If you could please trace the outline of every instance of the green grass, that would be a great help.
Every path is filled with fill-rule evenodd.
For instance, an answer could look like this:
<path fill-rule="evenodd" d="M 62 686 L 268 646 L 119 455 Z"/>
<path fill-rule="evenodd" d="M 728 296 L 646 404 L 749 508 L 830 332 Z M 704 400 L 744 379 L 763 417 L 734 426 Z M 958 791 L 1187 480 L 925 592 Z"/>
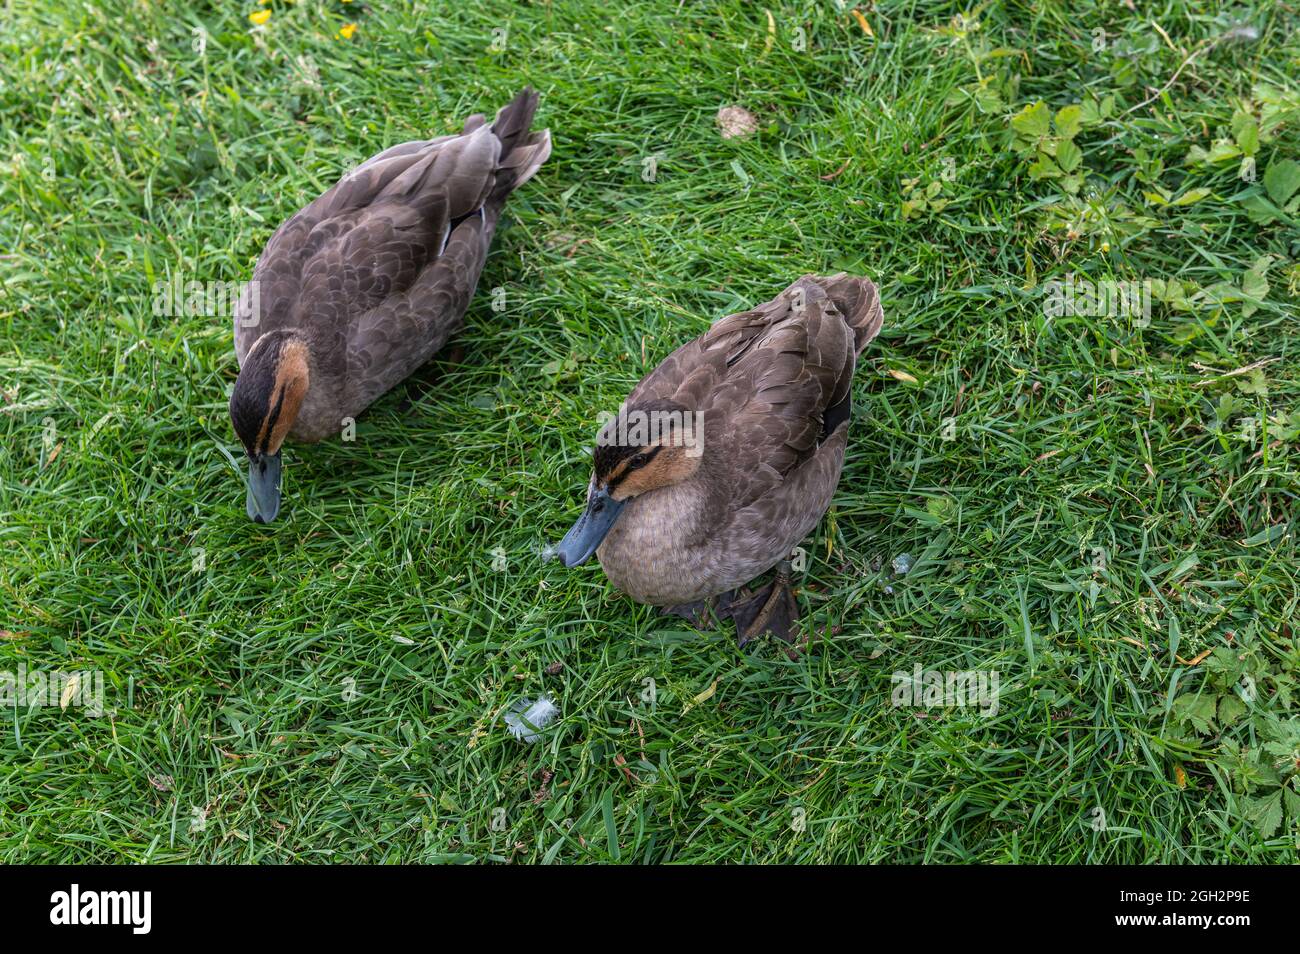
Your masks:
<path fill-rule="evenodd" d="M 1286 734 L 1300 661 L 1295 531 L 1300 402 L 1295 313 L 1300 245 L 1282 180 L 1300 150 L 1300 45 L 1293 5 L 1240 8 L 1258 35 L 1228 35 L 1229 18 L 1174 0 L 1143 16 L 1118 3 L 876 4 L 863 10 L 874 36 L 828 1 L 762 9 L 744 2 L 406 4 L 272 1 L 270 23 L 254 30 L 239 4 L 8 2 L 0 42 L 0 670 L 103 671 L 110 715 L 12 706 L 0 716 L 0 860 L 7 862 L 502 861 L 1293 862 L 1297 852 L 1295 751 Z M 718 317 L 770 298 L 798 275 L 842 269 L 877 278 L 887 325 L 858 368 L 849 455 L 834 506 L 811 539 L 802 599 L 813 646 L 795 661 L 767 640 L 737 651 L 731 631 L 694 632 L 620 596 L 592 563 L 572 572 L 539 557 L 578 514 L 595 424 L 657 360 Z M 245 280 L 272 228 L 364 157 L 397 141 L 451 131 L 468 112 L 494 110 L 525 82 L 537 86 L 556 149 L 540 176 L 513 198 L 464 330 L 444 355 L 361 417 L 356 440 L 287 449 L 285 515 L 270 529 L 249 524 L 226 403 L 237 369 L 227 320 L 152 315 L 155 279 Z M 1068 275 L 1158 283 L 1149 326 L 1127 317 L 1044 316 L 1044 284 Z M 999 711 L 892 707 L 891 672 L 923 669 L 998 671 Z M 564 719 L 535 747 L 512 740 L 500 721 L 513 700 L 553 693 Z M 760 117 L 756 136 L 721 140 L 713 115 L 736 102 Z M 1078 132 L 1030 107 L 1095 103 Z M 1255 154 L 1259 182 L 1242 180 L 1240 151 Z M 1247 677 L 1258 689 L 1246 705 L 1231 702 Z M 905 577 L 889 568 L 905 552 L 917 562 Z"/>

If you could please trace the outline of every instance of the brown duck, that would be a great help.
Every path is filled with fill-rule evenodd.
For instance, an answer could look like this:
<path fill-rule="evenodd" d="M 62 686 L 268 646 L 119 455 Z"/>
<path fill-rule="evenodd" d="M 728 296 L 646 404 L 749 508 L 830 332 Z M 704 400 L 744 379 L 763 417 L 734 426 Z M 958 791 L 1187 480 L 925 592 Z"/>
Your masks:
<path fill-rule="evenodd" d="M 267 243 L 235 315 L 234 342 L 241 369 L 230 399 L 230 417 L 249 459 L 246 513 L 256 522 L 271 522 L 280 510 L 280 447 L 287 436 L 308 443 L 342 431 L 343 425 L 428 360 L 460 325 L 479 278 L 498 219 L 509 194 L 531 178 L 551 153 L 549 131 L 529 132 L 539 97 L 525 88 L 487 124 L 482 114 L 469 117 L 460 134 L 399 144 L 369 159 L 284 223 Z"/>
<path fill-rule="evenodd" d="M 884 316 L 876 287 L 870 280 L 840 274 L 829 278 L 802 277 L 769 303 L 718 321 L 703 335 L 677 349 L 636 386 L 617 415 L 603 426 L 597 438 L 585 512 L 555 549 L 566 567 L 577 566 L 595 552 L 610 582 L 633 598 L 702 623 L 707 607 L 736 621 L 740 645 L 767 630 L 789 641 L 799 612 L 790 584 L 789 555 L 820 521 L 838 484 L 848 435 L 852 380 L 858 356 L 880 330 Z M 776 566 L 773 582 L 751 594 L 737 589 Z"/>

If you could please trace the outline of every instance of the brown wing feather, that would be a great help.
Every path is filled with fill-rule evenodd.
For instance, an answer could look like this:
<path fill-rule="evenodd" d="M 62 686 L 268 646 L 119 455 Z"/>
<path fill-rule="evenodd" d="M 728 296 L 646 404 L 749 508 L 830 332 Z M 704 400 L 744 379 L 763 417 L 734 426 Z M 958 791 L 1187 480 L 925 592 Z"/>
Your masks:
<path fill-rule="evenodd" d="M 792 546 L 813 530 L 831 503 L 842 469 L 848 429 L 847 420 L 825 439 L 804 462 L 746 506 L 735 511 L 726 532 L 733 546 L 745 548 L 750 552 L 770 552 L 774 540 L 777 550 Z"/>
<path fill-rule="evenodd" d="M 629 404 L 664 398 L 705 414 L 707 440 L 720 442 L 719 455 L 727 464 L 726 486 L 729 506 L 740 511 L 782 485 L 815 455 L 823 440 L 824 413 L 848 396 L 858 353 L 879 329 L 879 299 L 871 282 L 845 276 L 822 279 L 808 276 L 797 281 L 771 301 L 718 321 L 705 334 L 674 351 L 631 392 Z"/>
<path fill-rule="evenodd" d="M 354 401 L 366 406 L 399 382 L 442 346 L 459 327 L 475 289 L 488 247 L 484 218 L 476 215 L 465 220 L 452 231 L 443 254 L 409 288 L 385 298 L 383 302 L 357 318 L 348 353 L 349 375 L 360 385 Z M 413 340 L 421 342 L 418 352 L 412 349 Z M 438 322 L 429 322 L 431 316 L 445 316 Z"/>
<path fill-rule="evenodd" d="M 294 327 L 301 318 L 294 309 L 302 294 L 302 276 L 310 260 L 352 223 L 357 213 L 371 203 L 382 190 L 425 155 L 437 150 L 455 137 L 443 137 L 433 140 L 402 143 L 378 154 L 347 174 L 335 185 L 287 220 L 269 240 L 255 268 L 253 278 L 258 288 L 259 314 L 253 315 L 251 295 L 245 295 L 235 314 L 235 340 L 237 356 L 241 364 L 252 344 L 265 332 L 283 327 Z"/>

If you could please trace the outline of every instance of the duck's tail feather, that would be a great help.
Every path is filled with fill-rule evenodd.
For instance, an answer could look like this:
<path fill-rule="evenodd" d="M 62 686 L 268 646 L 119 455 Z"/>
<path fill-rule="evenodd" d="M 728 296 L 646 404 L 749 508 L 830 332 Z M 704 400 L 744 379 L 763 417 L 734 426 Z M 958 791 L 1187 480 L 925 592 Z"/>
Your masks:
<path fill-rule="evenodd" d="M 883 310 L 877 286 L 869 279 L 841 273 L 830 277 L 821 279 L 820 283 L 852 329 L 855 341 L 855 352 L 860 355 L 864 349 L 879 333 L 883 324 Z"/>
<path fill-rule="evenodd" d="M 533 176 L 551 154 L 551 140 L 549 130 L 531 131 L 531 126 L 539 100 L 539 94 L 530 87 L 525 87 L 511 101 L 499 111 L 492 125 L 492 132 L 502 144 L 499 166 L 504 170 L 509 170 L 511 174 L 505 177 L 510 190 L 520 187 Z"/>
<path fill-rule="evenodd" d="M 500 109 L 492 124 L 492 132 L 502 143 L 502 158 L 522 142 L 529 132 L 539 100 L 539 94 L 530 87 L 525 87 L 517 93 L 511 101 Z"/>

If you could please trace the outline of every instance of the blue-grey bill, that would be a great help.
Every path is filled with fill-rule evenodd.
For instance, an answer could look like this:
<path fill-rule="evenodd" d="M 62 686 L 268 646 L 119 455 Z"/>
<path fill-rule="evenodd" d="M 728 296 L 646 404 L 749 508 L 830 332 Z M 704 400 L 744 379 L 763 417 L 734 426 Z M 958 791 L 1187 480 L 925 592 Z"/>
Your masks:
<path fill-rule="evenodd" d="M 280 503 L 281 460 L 279 451 L 273 455 L 260 455 L 255 459 L 250 459 L 247 486 L 246 511 L 249 518 L 255 522 L 266 524 L 274 520 L 278 514 Z"/>
<path fill-rule="evenodd" d="M 606 490 L 598 490 L 593 487 L 589 493 L 587 504 L 584 512 L 558 545 L 555 552 L 565 567 L 574 567 L 584 562 L 594 553 L 616 521 L 626 501 L 615 501 Z"/>

